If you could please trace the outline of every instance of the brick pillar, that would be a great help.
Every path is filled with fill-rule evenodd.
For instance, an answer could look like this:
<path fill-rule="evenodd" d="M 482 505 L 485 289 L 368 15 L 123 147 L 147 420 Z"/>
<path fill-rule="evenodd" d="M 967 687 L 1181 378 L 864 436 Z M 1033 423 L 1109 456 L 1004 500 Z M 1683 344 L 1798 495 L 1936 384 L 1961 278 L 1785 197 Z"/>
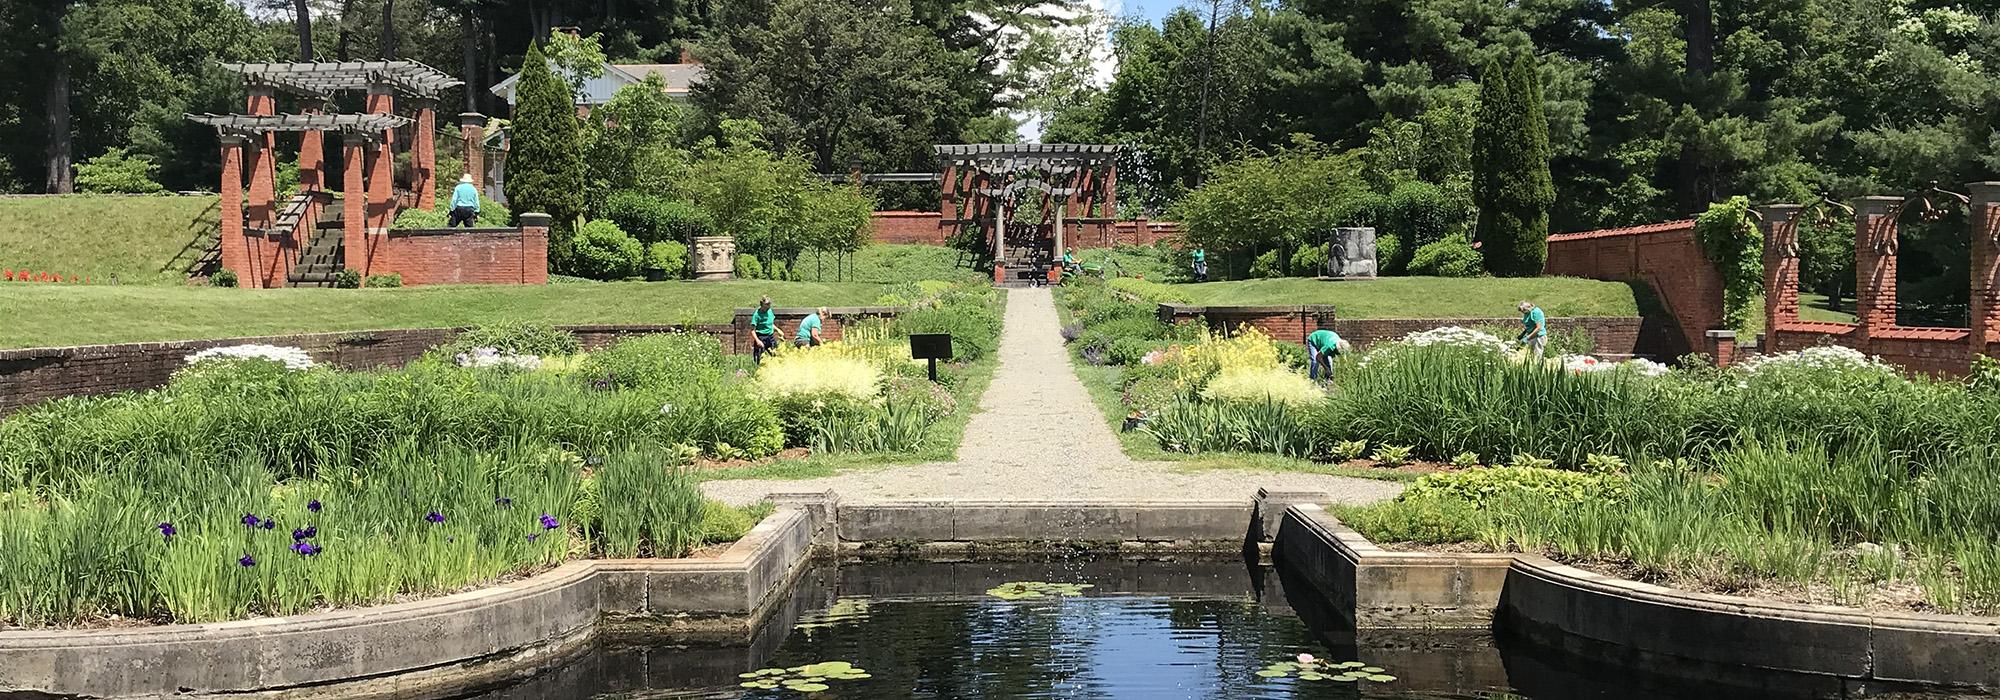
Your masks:
<path fill-rule="evenodd" d="M 1857 315 L 1863 336 L 1897 325 L 1897 216 L 1904 198 L 1889 196 L 1872 196 L 1853 199 L 1856 233 Z"/>
<path fill-rule="evenodd" d="M 243 181 L 244 157 L 248 139 L 239 135 L 221 135 L 222 171 L 220 181 L 220 262 L 222 269 L 236 273 L 240 284 L 247 286 L 251 283 L 250 257 L 244 233 L 244 188 Z"/>
<path fill-rule="evenodd" d="M 251 222 L 260 229 L 269 229 L 275 214 L 275 164 L 274 133 L 263 133 L 249 138 L 248 165 L 250 176 L 249 188 L 245 203 L 246 212 Z M 272 86 L 252 84 L 249 88 L 247 114 L 267 117 L 276 113 L 275 94 Z"/>
<path fill-rule="evenodd" d="M 1975 355 L 1992 354 L 2000 340 L 2000 182 L 1977 182 L 1967 184 L 1970 197 L 1969 217 L 1971 264 L 1970 300 L 1971 352 Z"/>
<path fill-rule="evenodd" d="M 1799 252 L 1798 224 L 1801 206 L 1793 204 L 1775 204 L 1757 207 L 1764 240 L 1763 256 L 1766 328 L 1775 328 L 1798 320 Z"/>
<path fill-rule="evenodd" d="M 549 232 L 552 220 L 549 214 L 531 212 L 520 215 L 522 230 L 522 275 L 520 280 L 521 284 L 548 284 L 548 250 Z M 743 334 L 737 337 L 748 337 Z"/>
<path fill-rule="evenodd" d="M 301 133 L 298 161 L 300 190 L 303 192 L 322 190 L 326 188 L 324 142 L 326 133 L 316 130 L 307 130 Z M 314 105 L 303 108 L 302 112 L 308 114 L 319 114 L 325 112 L 325 105 Z"/>
<path fill-rule="evenodd" d="M 1104 185 L 1105 189 L 1105 201 L 1103 217 L 1115 221 L 1117 217 L 1117 195 L 1116 191 L 1117 181 L 1117 173 L 1116 166 L 1112 165 L 1108 170 Z"/>
<path fill-rule="evenodd" d="M 366 135 L 349 133 L 343 138 L 343 243 L 346 268 L 365 270 L 367 211 L 367 190 L 365 180 L 368 157 L 367 153 L 371 146 Z"/>
<path fill-rule="evenodd" d="M 367 188 L 368 216 L 367 226 L 370 234 L 385 232 L 395 215 L 394 188 L 395 129 L 385 129 L 379 134 L 380 143 L 370 151 Z M 372 114 L 394 114 L 394 87 L 388 84 L 378 83 L 368 87 L 365 106 L 366 112 Z M 352 258 L 356 251 L 350 248 L 347 253 Z"/>
<path fill-rule="evenodd" d="M 485 186 L 484 141 L 484 132 L 487 122 L 487 116 L 474 112 L 466 112 L 459 115 L 461 136 L 463 143 L 466 173 L 472 175 L 474 185 L 483 191 Z"/>
<path fill-rule="evenodd" d="M 416 204 L 419 208 L 430 209 L 435 207 L 436 173 L 435 133 L 436 127 L 436 100 L 432 98 L 419 98 L 417 102 L 415 113 L 416 119 L 413 147 L 413 161 L 415 174 Z"/>
<path fill-rule="evenodd" d="M 1736 346 L 1736 335 L 1734 331 L 1726 330 L 1710 330 L 1705 332 L 1706 346 L 1705 350 L 1713 360 L 1714 366 L 1719 367 L 1727 367 L 1732 364 Z"/>

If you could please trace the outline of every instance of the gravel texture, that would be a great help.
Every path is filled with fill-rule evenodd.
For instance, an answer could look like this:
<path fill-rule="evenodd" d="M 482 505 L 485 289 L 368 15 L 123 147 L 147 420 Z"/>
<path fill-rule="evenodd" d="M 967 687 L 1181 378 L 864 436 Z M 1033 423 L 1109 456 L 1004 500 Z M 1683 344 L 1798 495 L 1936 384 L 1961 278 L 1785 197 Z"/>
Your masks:
<path fill-rule="evenodd" d="M 835 491 L 844 502 L 872 502 L 940 498 L 1044 500 L 1061 499 L 1157 500 L 1253 497 L 1258 487 L 1295 491 L 1325 491 L 1329 502 L 1364 503 L 1395 497 L 1403 487 L 1393 482 L 1326 475 L 1255 470 L 1177 470 L 1172 463 L 1135 461 L 1126 456 L 1116 436 L 1070 366 L 1051 292 L 1047 288 L 1010 289 L 997 373 L 969 424 L 955 462 L 865 469 L 819 479 L 710 481 L 702 485 L 709 496 L 734 504 L 751 503 L 770 493 Z"/>

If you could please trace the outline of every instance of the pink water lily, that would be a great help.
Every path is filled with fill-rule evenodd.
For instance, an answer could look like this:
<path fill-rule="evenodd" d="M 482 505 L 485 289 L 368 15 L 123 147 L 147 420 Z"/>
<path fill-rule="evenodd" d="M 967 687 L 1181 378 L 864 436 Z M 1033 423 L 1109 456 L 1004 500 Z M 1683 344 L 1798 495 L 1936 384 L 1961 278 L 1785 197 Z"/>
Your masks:
<path fill-rule="evenodd" d="M 1297 656 L 1298 663 L 1303 664 L 1313 664 L 1316 660 L 1310 653 L 1302 653 Z"/>

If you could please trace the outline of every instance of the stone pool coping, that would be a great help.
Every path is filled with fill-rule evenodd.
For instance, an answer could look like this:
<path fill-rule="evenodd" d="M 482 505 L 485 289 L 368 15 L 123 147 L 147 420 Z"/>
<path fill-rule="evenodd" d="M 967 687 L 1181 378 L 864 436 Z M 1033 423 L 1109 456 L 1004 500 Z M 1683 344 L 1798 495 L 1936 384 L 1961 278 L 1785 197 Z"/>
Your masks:
<path fill-rule="evenodd" d="M 1878 613 L 1845 607 L 1791 603 L 1685 591 L 1589 572 L 1536 555 L 1384 551 L 1313 503 L 1287 507 L 1275 541 L 1274 559 L 1301 574 L 1363 628 L 1494 628 L 1574 652 L 1632 659 L 1663 658 L 1845 678 L 1937 685 L 2000 688 L 2000 618 L 1908 613 Z"/>
<path fill-rule="evenodd" d="M 777 509 L 714 559 L 607 559 L 575 561 L 518 581 L 419 601 L 290 616 L 130 629 L 0 631 L 0 691 L 101 698 L 223 694 L 264 698 L 413 697 L 447 694 L 537 673 L 587 649 L 594 636 L 623 628 L 680 630 L 747 640 L 762 620 L 787 603 L 787 592 L 816 555 L 881 543 L 1096 541 L 1151 544 L 1157 550 L 1213 551 L 1217 543 L 1243 544 L 1260 516 L 1273 517 L 1283 503 L 1323 500 L 1326 494 L 1261 492 L 1256 499 L 1189 501 L 932 501 L 843 505 L 830 493 L 772 494 Z"/>

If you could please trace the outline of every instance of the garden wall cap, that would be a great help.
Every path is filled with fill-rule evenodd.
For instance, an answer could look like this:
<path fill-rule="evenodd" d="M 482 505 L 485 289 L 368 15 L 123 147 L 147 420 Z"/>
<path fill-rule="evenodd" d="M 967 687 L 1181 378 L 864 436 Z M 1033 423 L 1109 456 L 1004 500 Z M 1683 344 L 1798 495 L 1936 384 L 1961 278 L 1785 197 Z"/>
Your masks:
<path fill-rule="evenodd" d="M 826 307 L 828 313 L 835 316 L 858 315 L 875 315 L 896 314 L 903 310 L 901 307 L 887 306 L 847 306 L 843 307 Z M 775 307 L 771 310 L 778 315 L 797 315 L 801 316 L 817 312 L 818 307 Z M 735 316 L 747 316 L 752 314 L 756 309 L 749 307 L 739 307 L 734 310 Z"/>
<path fill-rule="evenodd" d="M 1736 331 L 1732 330 L 1709 330 L 1705 332 L 1706 337 L 1718 339 L 1732 339 L 1736 337 Z"/>
<path fill-rule="evenodd" d="M 545 228 L 550 226 L 552 222 L 552 216 L 546 213 L 534 212 L 520 214 L 520 220 L 523 227 L 538 227 Z"/>

